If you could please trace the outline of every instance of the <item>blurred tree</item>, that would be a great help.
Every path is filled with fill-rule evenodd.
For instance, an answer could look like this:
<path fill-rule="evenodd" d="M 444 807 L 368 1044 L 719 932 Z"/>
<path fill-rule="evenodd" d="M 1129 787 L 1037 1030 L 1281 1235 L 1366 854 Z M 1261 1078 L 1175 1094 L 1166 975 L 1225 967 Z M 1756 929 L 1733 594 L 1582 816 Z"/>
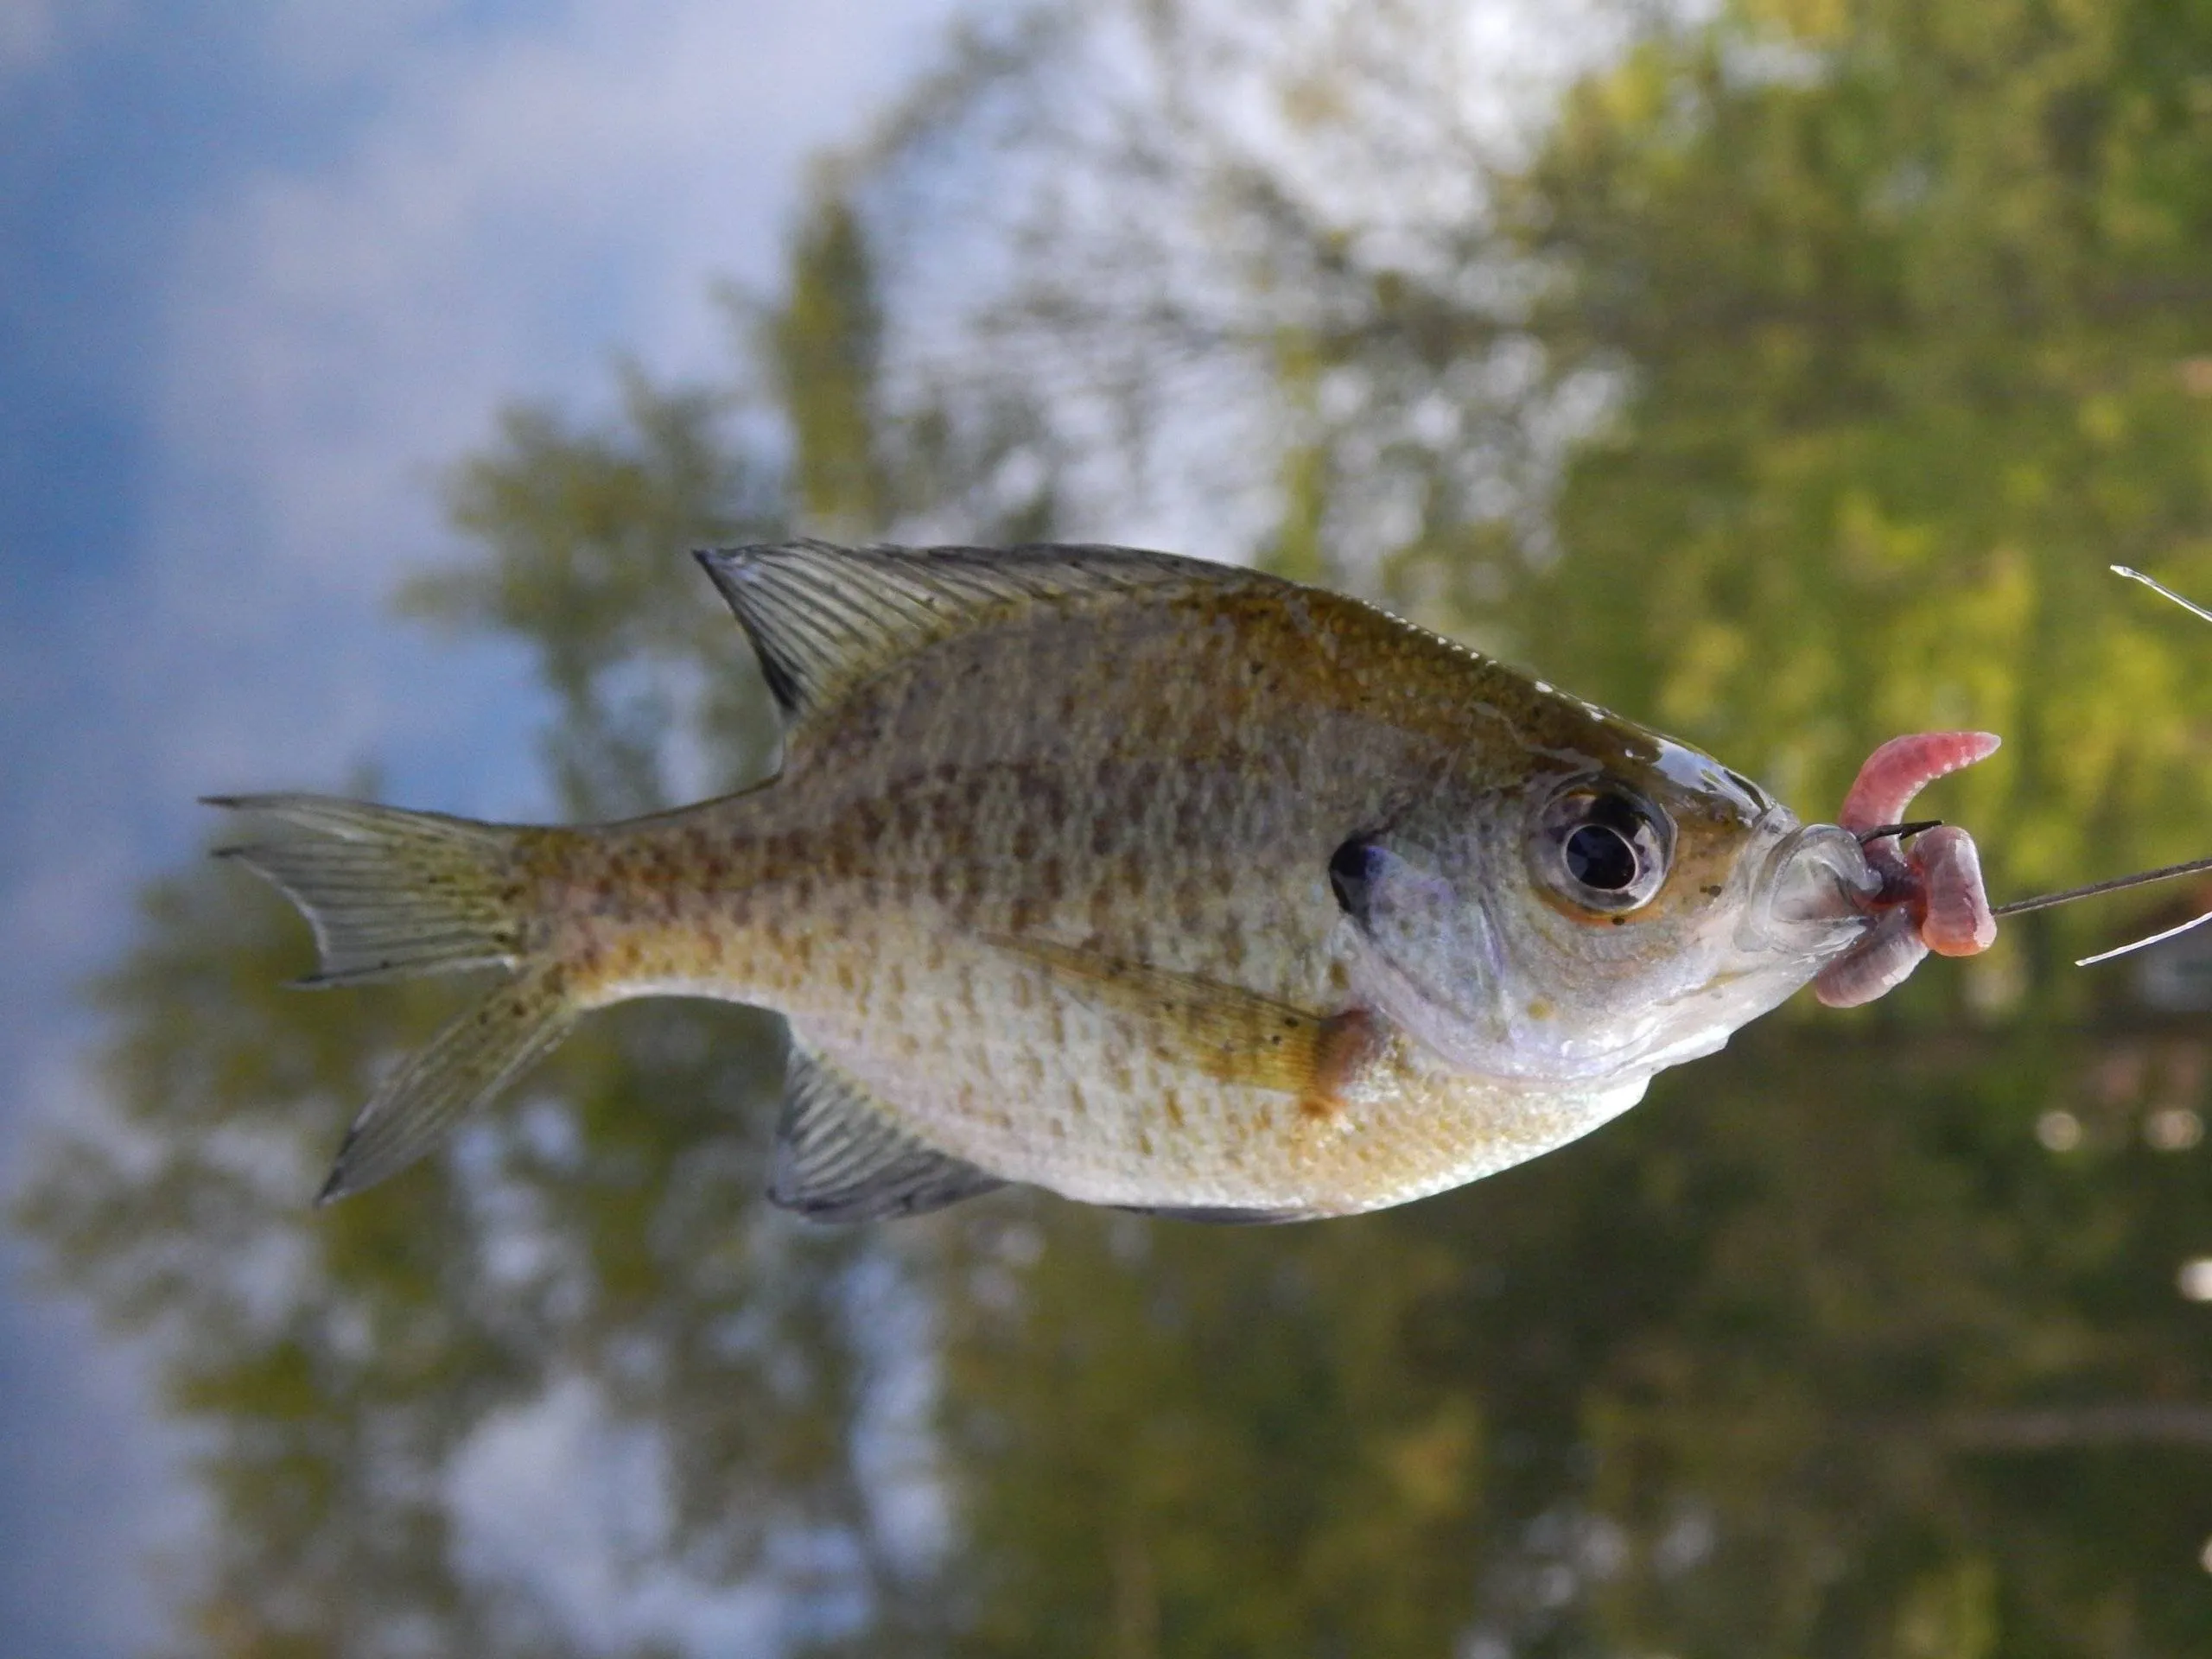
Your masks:
<path fill-rule="evenodd" d="M 1558 371 L 1612 367 L 1621 385 L 1612 419 L 1578 454 L 1556 508 L 1562 556 L 1524 587 L 1522 638 L 1557 672 L 1705 742 L 1815 807 L 1833 801 L 1872 742 L 1901 729 L 1976 723 L 2007 735 L 2005 754 L 1952 787 L 1956 814 L 1980 826 L 2000 893 L 2194 855 L 2211 803 L 2195 667 L 2210 641 L 2106 573 L 2114 559 L 2212 586 L 2212 381 L 2202 371 L 2212 197 L 2201 175 L 2212 134 L 2202 9 L 2142 3 L 2067 12 L 2033 3 L 1796 5 L 1761 0 L 1711 29 L 1655 39 L 1573 91 L 1541 158 L 1505 193 L 1504 219 L 1556 280 L 1531 317 Z M 2045 999 L 2087 986 L 2050 950 L 2035 964 Z M 2051 922 L 2069 944 L 2105 936 L 2112 917 L 2082 911 Z M 2000 981 L 2020 969 L 1999 957 L 1976 970 Z"/>
<path fill-rule="evenodd" d="M 281 1001 L 270 987 L 306 963 L 296 926 L 213 869 L 158 887 L 137 952 L 109 982 L 112 1116 L 47 1149 L 19 1209 L 65 1281 L 162 1355 L 175 1410 L 205 1433 L 217 1539 L 182 1648 L 213 1653 L 648 1650 L 467 1555 L 452 1498 L 487 1437 L 575 1393 L 653 1448 L 628 1559 L 702 1593 L 746 1584 L 781 1592 L 783 1649 L 830 1653 L 1998 1656 L 2212 1654 L 2201 1546 L 2212 1336 L 2172 1293 L 2179 1262 L 2212 1249 L 2212 1205 L 2193 1147 L 2212 1055 L 2196 1030 L 2042 959 L 1941 965 L 1864 1017 L 1770 1020 L 1587 1144 L 1408 1211 L 1312 1229 L 1225 1234 L 1004 1193 L 910 1227 L 817 1235 L 763 1211 L 755 1196 L 779 1065 L 771 1021 L 682 1004 L 604 1018 L 440 1165 L 328 1213 L 299 1208 L 349 1106 L 447 1003 L 436 990 Z M 1892 730 L 1974 721 L 2008 734 L 2007 758 L 1943 798 L 2022 887 L 2203 849 L 2191 624 L 2099 573 L 2116 556 L 2212 590 L 2202 278 L 2212 245 L 2212 24 L 2186 6 L 1749 0 L 1703 22 L 1608 3 L 1541 20 L 1421 0 L 1343 6 L 1074 0 L 969 36 L 871 146 L 826 175 L 777 300 L 739 302 L 740 371 L 711 396 L 626 378 L 607 430 L 523 410 L 454 486 L 477 556 L 410 589 L 419 613 L 527 643 L 560 707 L 548 759 L 564 812 L 618 816 L 757 776 L 773 741 L 738 634 L 677 554 L 684 545 L 808 529 L 909 538 L 1147 534 L 1363 588 L 1699 741 L 1817 810 Z"/>
<path fill-rule="evenodd" d="M 798 234 L 790 301 L 760 321 L 760 354 L 772 371 L 776 400 L 789 421 L 794 449 L 791 494 L 797 517 L 828 535 L 867 536 L 888 520 L 892 505 L 875 405 L 881 370 L 881 318 L 876 283 L 861 225 L 849 200 L 830 193 Z"/>

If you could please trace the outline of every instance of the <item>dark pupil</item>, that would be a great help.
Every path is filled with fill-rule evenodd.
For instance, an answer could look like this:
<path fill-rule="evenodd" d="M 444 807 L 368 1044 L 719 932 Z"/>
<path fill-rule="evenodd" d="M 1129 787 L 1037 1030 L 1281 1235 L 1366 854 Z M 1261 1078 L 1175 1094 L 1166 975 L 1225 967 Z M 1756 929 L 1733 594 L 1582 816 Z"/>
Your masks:
<path fill-rule="evenodd" d="M 1621 832 L 1609 826 L 1592 823 L 1579 827 L 1567 838 L 1564 848 L 1567 868 L 1574 879 L 1589 887 L 1604 892 L 1617 892 L 1630 887 L 1637 874 L 1637 861 L 1634 848 Z"/>

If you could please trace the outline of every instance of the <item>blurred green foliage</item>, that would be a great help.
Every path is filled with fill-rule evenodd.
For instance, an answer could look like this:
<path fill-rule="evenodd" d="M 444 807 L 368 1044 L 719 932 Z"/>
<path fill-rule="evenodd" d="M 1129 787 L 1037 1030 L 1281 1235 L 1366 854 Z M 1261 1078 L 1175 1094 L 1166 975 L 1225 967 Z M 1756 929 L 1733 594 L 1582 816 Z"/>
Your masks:
<path fill-rule="evenodd" d="M 2202 1014 L 2163 1014 L 2065 957 L 2120 926 L 2112 910 L 2056 917 L 1852 1018 L 1789 1010 L 1656 1086 L 1648 1105 L 1581 1146 L 1405 1211 L 1303 1229 L 1219 1232 L 1006 1192 L 902 1228 L 815 1232 L 758 1199 L 780 1063 L 772 1020 L 735 1009 L 647 1004 L 603 1016 L 441 1163 L 328 1212 L 303 1208 L 349 1109 L 451 1001 L 439 988 L 306 999 L 278 992 L 307 944 L 275 900 L 212 868 L 157 886 L 135 953 L 105 982 L 110 1114 L 46 1147 L 16 1211 L 63 1283 L 158 1354 L 170 1409 L 197 1431 L 213 1524 L 175 1649 L 233 1655 L 668 1651 L 681 1620 L 578 1623 L 552 1553 L 534 1578 L 473 1556 L 455 1504 L 488 1438 L 581 1389 L 603 1435 L 648 1447 L 620 1549 L 635 1582 L 772 1592 L 763 1641 L 791 1653 L 1025 1655 L 1822 1656 L 1912 1659 L 2212 1654 L 2210 1324 L 2174 1291 L 2180 1263 L 2212 1249 Z M 1485 137 L 1447 81 L 1459 8 L 1414 0 L 1330 11 L 1069 0 L 999 40 L 981 34 L 822 189 L 774 300 L 734 304 L 738 372 L 710 392 L 624 380 L 621 415 L 603 430 L 524 410 L 454 475 L 453 512 L 476 552 L 405 596 L 418 613 L 527 644 L 559 706 L 548 763 L 565 811 L 602 817 L 664 804 L 685 762 L 732 785 L 770 766 L 774 736 L 739 639 L 681 550 L 798 529 L 910 538 L 1112 533 L 1111 513 L 1236 495 L 1207 466 L 1223 421 L 1261 491 L 1240 550 L 1302 576 L 1356 585 L 1718 753 L 1818 813 L 1876 741 L 1904 729 L 1987 725 L 2009 747 L 1939 798 L 1980 836 L 1999 896 L 2206 850 L 2204 634 L 2102 570 L 2118 558 L 2212 594 L 2212 7 L 2162 0 L 1746 0 L 1706 23 L 1593 11 L 1594 50 L 1512 143 Z"/>
<path fill-rule="evenodd" d="M 2207 642 L 2177 614 L 2158 615 L 2106 572 L 2112 561 L 2158 569 L 2183 586 L 2212 587 L 2212 360 L 2206 359 L 2212 200 L 2200 167 L 2212 133 L 2212 13 L 2185 5 L 2065 8 L 1978 0 L 1969 5 L 1751 5 L 1736 28 L 1651 42 L 1569 98 L 1548 153 L 1513 187 L 1509 216 L 1561 276 L 1531 323 L 1566 362 L 1619 363 L 1629 378 L 1621 416 L 1573 461 L 1557 522 L 1567 556 L 1530 588 L 1548 660 L 1594 665 L 1580 683 L 1713 746 L 1810 806 L 1831 802 L 1872 742 L 1902 729 L 1974 723 L 2005 734 L 2009 749 L 1946 798 L 1983 833 L 1993 885 L 2039 891 L 2084 869 L 2117 870 L 2194 855 L 2208 809 L 2202 700 L 2191 695 Z"/>

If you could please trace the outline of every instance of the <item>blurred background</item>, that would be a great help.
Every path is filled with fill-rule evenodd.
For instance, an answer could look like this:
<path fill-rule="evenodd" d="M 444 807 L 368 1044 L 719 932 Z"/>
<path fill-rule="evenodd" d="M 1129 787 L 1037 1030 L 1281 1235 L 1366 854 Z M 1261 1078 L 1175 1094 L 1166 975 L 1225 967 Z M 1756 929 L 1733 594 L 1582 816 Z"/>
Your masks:
<path fill-rule="evenodd" d="M 777 1023 L 734 1007 L 636 1004 L 601 1017 L 434 1164 L 328 1212 L 305 1205 L 369 1082 L 466 995 L 448 985 L 302 997 L 306 930 L 248 876 L 205 861 L 204 791 L 321 786 L 488 817 L 612 817 L 733 787 L 774 764 L 774 734 L 753 663 L 684 550 L 758 537 L 1116 540 L 1247 562 L 1360 593 L 1700 746 L 1824 817 L 1874 743 L 1903 730 L 1986 726 L 2006 748 L 1925 799 L 1976 833 L 1999 899 L 2212 851 L 2212 629 L 2106 572 L 2118 560 L 2212 600 L 2212 6 L 2202 0 L 761 0 L 3 4 L 0 22 L 0 1147 L 9 1210 L 0 1319 L 0 1647 L 37 1655 L 1240 1655 L 1975 1659 L 2212 1654 L 2211 950 L 2190 940 L 2090 970 L 2071 959 L 2212 901 L 2164 889 L 2008 923 L 1999 946 L 1848 1015 L 1792 1004 L 1588 1141 L 1461 1192 L 1370 1218 L 1250 1233 L 1154 1222 L 1008 1191 L 899 1227 L 810 1230 L 759 1199 L 781 1065 Z"/>

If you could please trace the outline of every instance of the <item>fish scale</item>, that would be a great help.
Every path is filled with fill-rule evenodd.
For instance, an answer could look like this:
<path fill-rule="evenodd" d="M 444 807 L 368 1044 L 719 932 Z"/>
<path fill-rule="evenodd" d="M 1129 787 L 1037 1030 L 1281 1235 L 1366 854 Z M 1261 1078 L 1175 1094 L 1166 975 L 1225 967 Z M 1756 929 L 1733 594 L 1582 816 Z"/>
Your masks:
<path fill-rule="evenodd" d="M 1244 571 L 1118 549 L 852 550 L 803 543 L 709 555 L 705 562 L 752 639 L 788 722 L 780 775 L 747 793 L 621 825 L 435 835 L 426 817 L 281 796 L 241 802 L 289 833 L 243 855 L 318 916 L 318 848 L 342 840 L 354 873 L 405 824 L 410 861 L 392 879 L 419 911 L 427 845 L 450 860 L 436 878 L 501 925 L 495 957 L 525 976 L 557 964 L 559 992 L 529 1020 L 437 1040 L 435 1076 L 398 1075 L 362 1115 L 329 1191 L 353 1191 L 413 1156 L 457 1109 L 468 1071 L 504 1079 L 583 1009 L 644 995 L 702 995 L 774 1007 L 791 1021 L 793 1065 L 772 1195 L 809 1213 L 844 1219 L 924 1210 L 1014 1179 L 1082 1199 L 1223 1219 L 1277 1219 L 1368 1210 L 1460 1184 L 1567 1141 L 1633 1103 L 1653 1070 L 1711 1048 L 1858 938 L 1864 918 L 1835 898 L 1864 868 L 1714 762 L 1357 601 Z M 1777 893 L 1820 912 L 1800 924 L 1778 919 Z"/>

